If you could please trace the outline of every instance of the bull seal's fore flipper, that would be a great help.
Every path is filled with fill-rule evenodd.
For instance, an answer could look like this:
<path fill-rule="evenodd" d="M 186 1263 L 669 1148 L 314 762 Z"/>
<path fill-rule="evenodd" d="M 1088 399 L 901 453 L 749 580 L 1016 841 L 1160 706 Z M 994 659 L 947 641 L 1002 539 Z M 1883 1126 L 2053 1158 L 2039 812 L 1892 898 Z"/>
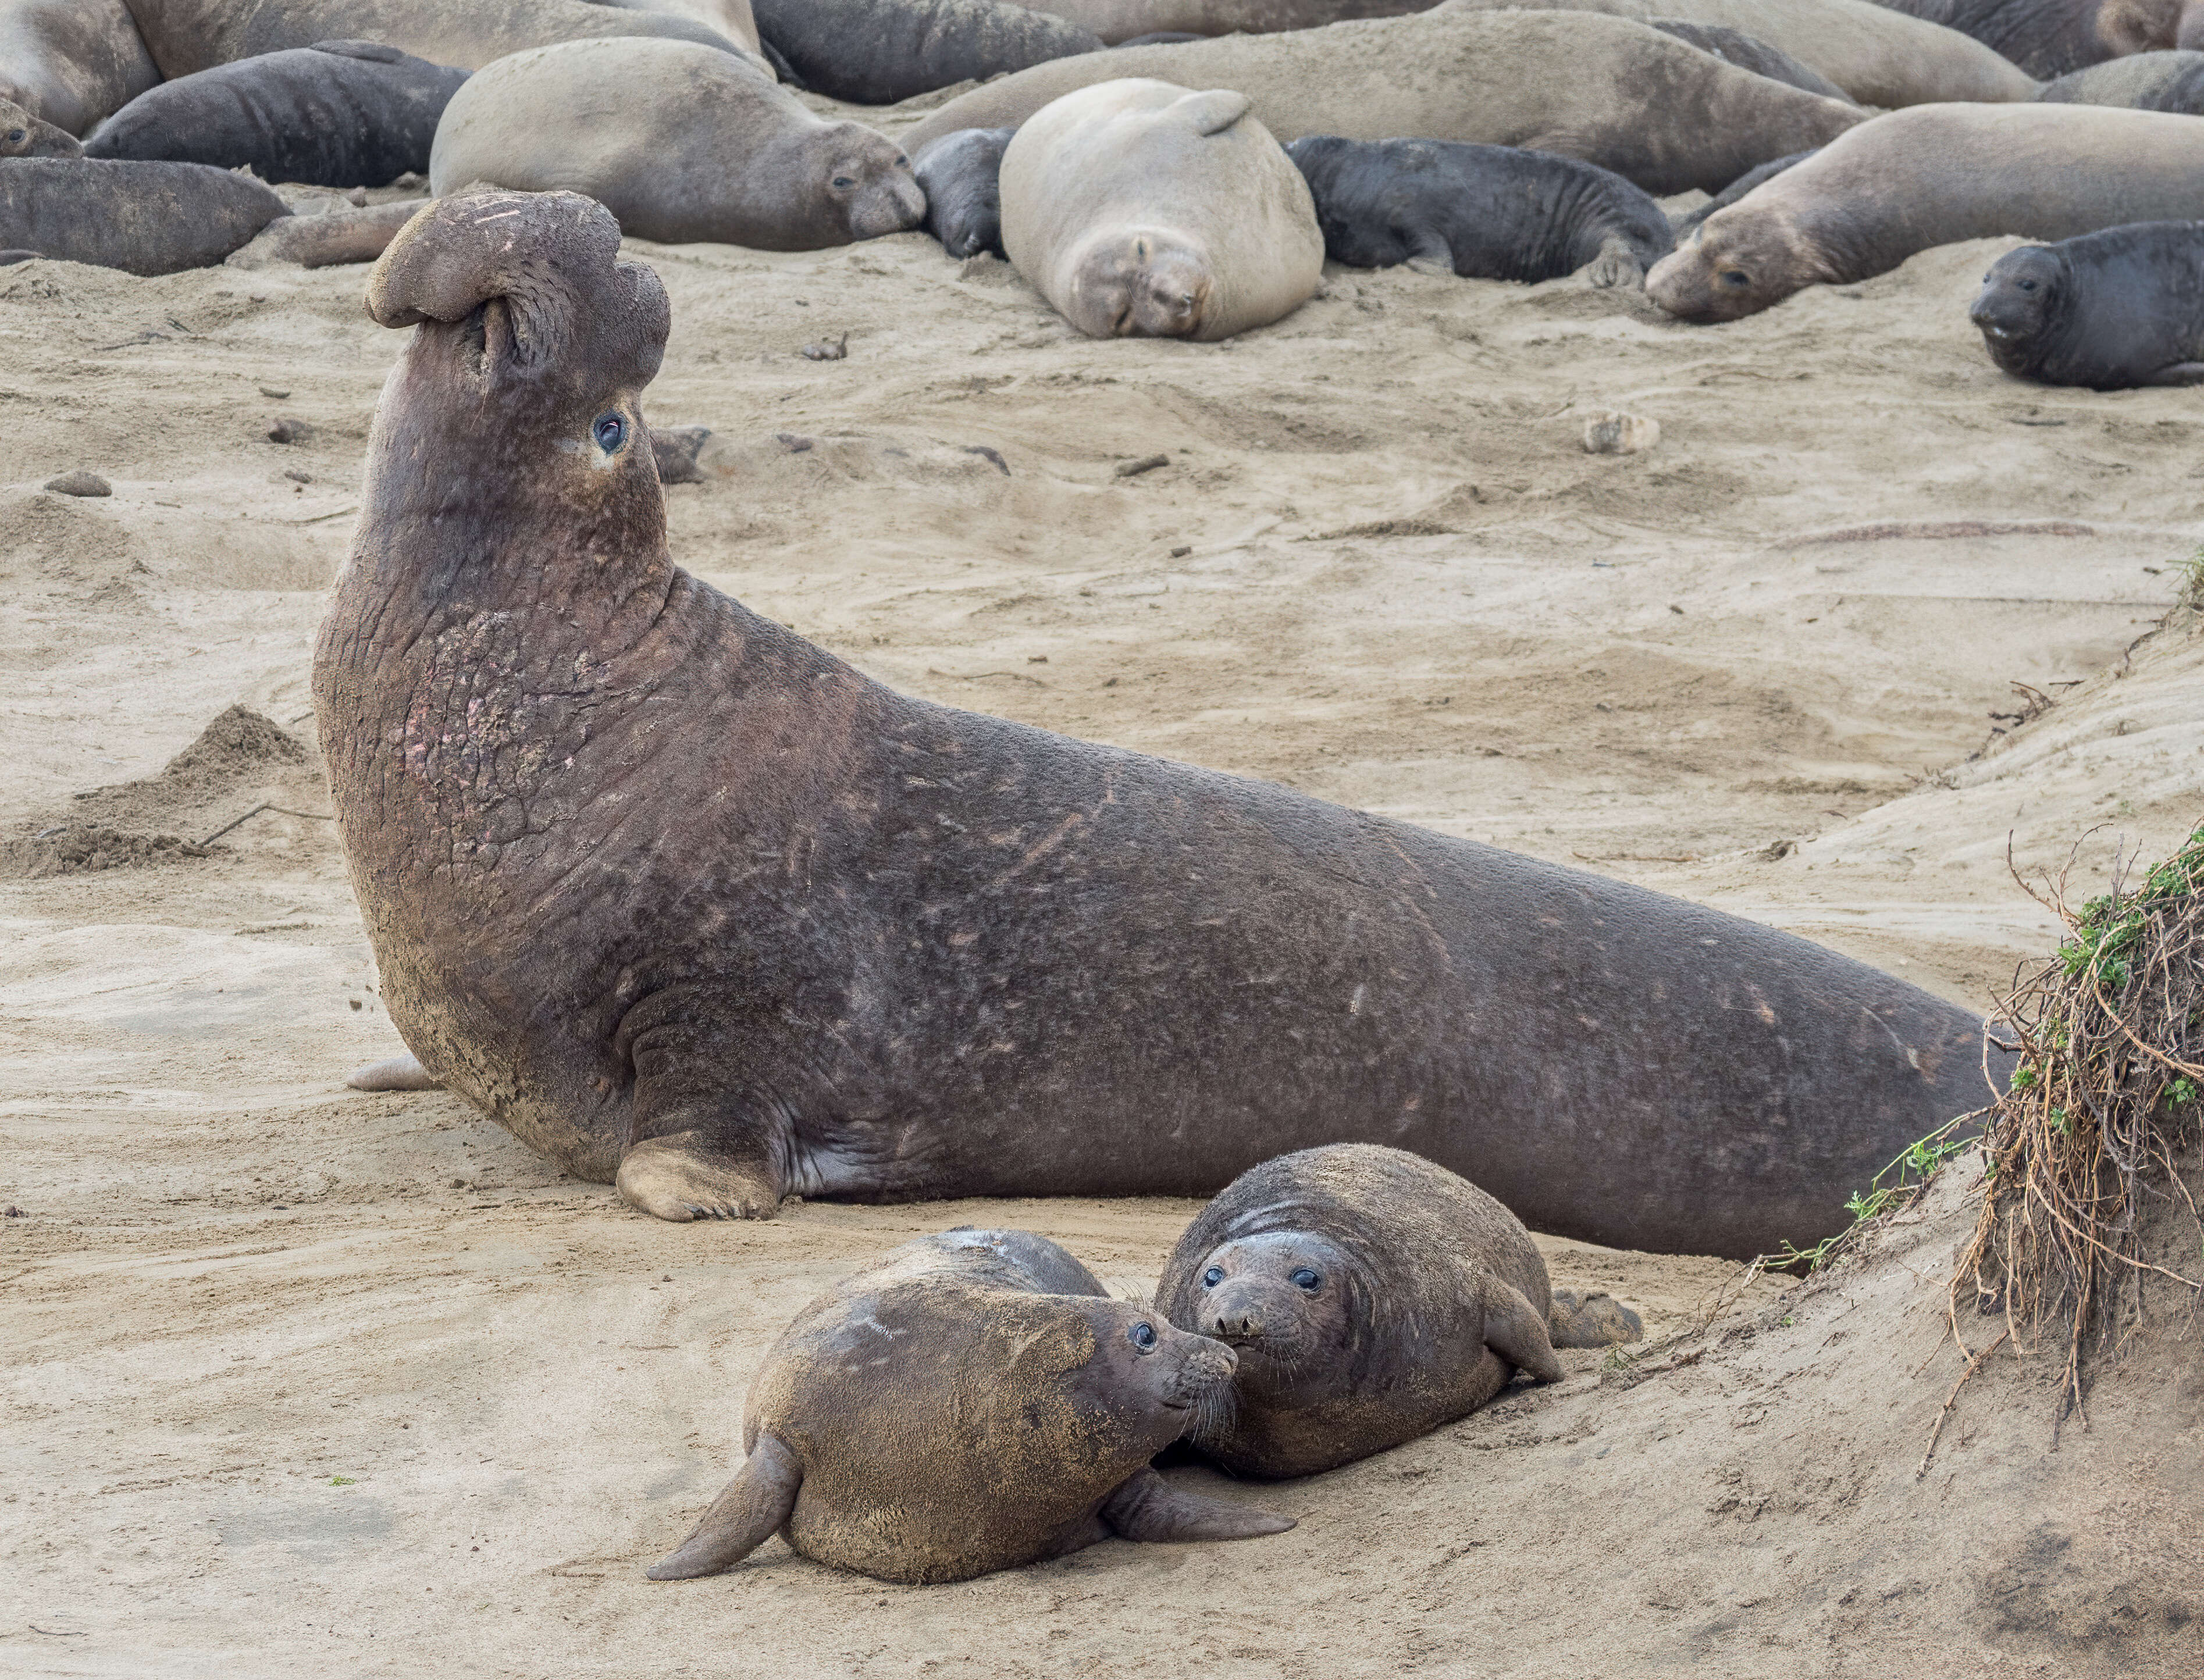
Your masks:
<path fill-rule="evenodd" d="M 352 1071 L 346 1076 L 345 1084 L 352 1089 L 370 1092 L 425 1091 L 441 1088 L 441 1084 L 411 1053 L 370 1062 Z"/>
<path fill-rule="evenodd" d="M 1247 1539 L 1283 1532 L 1296 1527 L 1295 1519 L 1269 1511 L 1211 1498 L 1175 1488 L 1152 1469 L 1142 1469 L 1118 1487 L 1101 1507 L 1100 1517 L 1117 1535 L 1129 1541 L 1154 1543 L 1177 1543 Z"/>
<path fill-rule="evenodd" d="M 1643 1340 L 1644 1329 L 1640 1316 L 1605 1292 L 1582 1292 L 1572 1289 L 1553 1290 L 1549 1324 L 1551 1342 L 1555 1347 L 1600 1348 Z"/>
<path fill-rule="evenodd" d="M 750 1165 L 711 1141 L 704 1132 L 693 1130 L 642 1140 L 629 1149 L 622 1159 L 616 1181 L 620 1197 L 640 1210 L 675 1222 L 711 1218 L 771 1219 L 779 1208 L 780 1189 L 761 1166 Z"/>
<path fill-rule="evenodd" d="M 781 1527 L 793 1510 L 803 1478 L 802 1466 L 790 1449 L 773 1435 L 761 1432 L 744 1466 L 717 1497 L 693 1532 L 677 1550 L 645 1571 L 648 1579 L 661 1581 L 694 1578 L 723 1571 L 748 1555 Z"/>
<path fill-rule="evenodd" d="M 1499 1278 L 1488 1276 L 1484 1281 L 1484 1343 L 1495 1354 L 1541 1381 L 1558 1381 L 1564 1374 L 1554 1352 L 1546 1316 L 1535 1310 L 1522 1293 Z"/>

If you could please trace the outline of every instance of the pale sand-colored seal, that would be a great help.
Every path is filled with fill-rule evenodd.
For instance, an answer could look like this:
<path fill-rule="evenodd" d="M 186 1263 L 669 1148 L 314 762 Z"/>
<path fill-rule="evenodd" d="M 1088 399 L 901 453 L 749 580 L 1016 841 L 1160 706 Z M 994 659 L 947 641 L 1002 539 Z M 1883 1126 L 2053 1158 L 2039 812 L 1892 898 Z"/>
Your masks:
<path fill-rule="evenodd" d="M 2053 79 L 2127 54 L 2175 48 L 2180 37 L 2185 12 L 2204 11 L 2195 0 L 1875 0 L 1878 4 L 1959 32 L 1983 43 L 2032 76 Z"/>
<path fill-rule="evenodd" d="M 2204 383 L 2204 221 L 2131 223 L 2047 245 L 2027 245 L 2003 256 L 1990 269 L 1969 314 L 1994 360 L 2007 373 L 2049 383 L 2104 390 Z"/>
<path fill-rule="evenodd" d="M 1787 53 L 1731 27 L 1652 16 L 1645 20 L 1654 27 L 1736 67 L 1823 97 L 1851 101 L 1848 92 L 1822 74 Z"/>
<path fill-rule="evenodd" d="M 1555 1347 L 1603 1347 L 1642 1336 L 1638 1317 L 1607 1295 L 1552 1292 L 1545 1263 L 1520 1219 L 1475 1185 L 1413 1154 L 1375 1145 L 1339 1145 L 1286 1155 L 1247 1171 L 1212 1201 L 1182 1235 L 1164 1264 L 1156 1304 L 1177 1328 L 1223 1340 L 1239 1354 L 1231 1407 L 1206 1411 L 1188 1440 L 1235 1475 L 1275 1478 L 1316 1474 L 1419 1437 L 1484 1405 L 1520 1369 L 1541 1382 L 1561 1379 Z"/>
<path fill-rule="evenodd" d="M 1004 0 L 757 0 L 758 23 L 763 37 L 809 89 L 834 98 L 862 104 L 892 104 L 968 80 L 982 80 L 1058 58 L 1099 50 L 1103 44 L 1092 33 L 1063 19 Z"/>
<path fill-rule="evenodd" d="M 252 269 L 275 263 L 287 263 L 310 268 L 373 262 L 424 204 L 415 198 L 362 207 L 333 204 L 320 214 L 288 216 L 270 223 L 257 237 L 227 257 L 228 266 Z M 354 1075 L 355 1088 L 422 1088 L 415 1085 L 361 1085 Z"/>
<path fill-rule="evenodd" d="M 1015 131 L 1005 128 L 961 130 L 939 137 L 912 155 L 912 168 L 927 203 L 924 228 L 940 241 L 948 255 L 963 259 L 985 250 L 1003 256 L 999 180 L 1002 157 Z"/>
<path fill-rule="evenodd" d="M 2204 51 L 2163 50 L 2134 54 L 2065 75 L 2047 84 L 2038 96 L 2042 102 L 2098 105 L 2197 115 L 2204 114 Z"/>
<path fill-rule="evenodd" d="M 687 1579 L 728 1569 L 777 1532 L 804 1556 L 883 1579 L 911 1583 L 949 1582 L 1062 1556 L 1113 1535 L 1154 1542 L 1250 1538 L 1291 1529 L 1291 1518 L 1174 1488 L 1148 1462 L 1229 1395 L 1235 1357 L 1223 1343 L 1175 1329 L 1158 1313 L 1111 1298 L 1081 1262 L 1050 1240 L 1023 1232 L 958 1229 L 907 1244 L 809 1304 L 768 1351 L 749 1393 L 743 1424 L 748 1461 L 679 1549 L 647 1571 L 654 1580 Z"/>
<path fill-rule="evenodd" d="M 0 97 L 76 137 L 158 82 L 162 78 L 123 0 L 0 0 Z"/>
<path fill-rule="evenodd" d="M 83 155 L 79 139 L 61 127 L 35 116 L 15 102 L 0 98 L 0 157 L 74 157 Z"/>
<path fill-rule="evenodd" d="M 718 241 L 768 250 L 815 250 L 915 228 L 924 215 L 924 199 L 899 145 L 862 125 L 820 118 L 750 61 L 690 43 L 634 38 L 564 43 L 512 55 L 472 77 L 448 104 L 431 151 L 431 190 L 441 196 L 474 181 L 523 190 L 578 190 L 607 205 L 629 235 L 670 243 Z"/>
<path fill-rule="evenodd" d="M 1855 282 L 1895 269 L 1915 253 L 1934 245 L 2000 235 L 2057 240 L 2128 222 L 2204 217 L 2204 122 L 2189 116 L 2097 106 L 2035 104 L 1920 106 L 1881 115 L 1842 136 L 1712 216 L 1648 275 L 1647 293 L 1662 309 L 1692 320 L 1724 321 L 1757 312 L 1813 284 Z"/>
<path fill-rule="evenodd" d="M 723 36 L 752 53 L 761 51 L 760 35 L 750 0 L 592 0 L 592 3 L 617 6 L 689 19 Z"/>
<path fill-rule="evenodd" d="M 1325 247 L 1306 181 L 1238 92 L 1198 92 L 1151 80 L 1120 80 L 1083 89 L 1052 103 L 1018 127 L 1004 154 L 999 176 L 1003 242 L 1010 263 L 1069 321 L 1092 337 L 1136 335 L 1217 340 L 1277 321 L 1312 297 L 1320 281 Z"/>
<path fill-rule="evenodd" d="M 1063 94 L 1108 80 L 1149 76 L 1187 87 L 1232 89 L 1249 96 L 1254 115 L 1282 143 L 1315 133 L 1365 140 L 1407 137 L 1520 146 L 1579 158 L 1614 171 L 1651 193 L 1718 189 L 1767 159 L 1816 146 L 1863 119 L 1861 110 L 1740 71 L 1641 23 L 1589 15 L 1542 11 L 1482 13 L 1441 11 L 1297 32 L 1118 50 L 1034 67 L 950 100 L 903 136 L 913 148 L 957 128 L 1016 126 Z"/>
<path fill-rule="evenodd" d="M 1325 1142 L 1387 1141 L 1466 1173 L 1538 1229 L 1619 1246 L 1750 1256 L 1843 1227 L 1846 1196 L 1985 1092 L 1978 1020 L 1913 986 L 1790 935 L 1635 887 L 1218 772 L 1081 742 L 899 695 L 676 567 L 640 402 L 666 345 L 669 305 L 649 269 L 621 263 L 613 216 L 577 195 L 497 194 L 438 202 L 403 230 L 369 278 L 370 312 L 412 333 L 386 384 L 368 447 L 361 519 L 317 642 L 313 685 L 334 808 L 392 1022 L 425 1070 L 578 1178 L 617 1181 L 632 1205 L 668 1219 L 772 1216 L 785 1194 L 879 1201 L 1001 1194 L 1208 1194 L 1270 1156 Z"/>
<path fill-rule="evenodd" d="M 219 263 L 272 222 L 292 212 L 266 186 L 249 177 L 197 164 L 28 157 L 0 163 L 0 249 L 32 251 L 39 255 L 153 275 Z"/>

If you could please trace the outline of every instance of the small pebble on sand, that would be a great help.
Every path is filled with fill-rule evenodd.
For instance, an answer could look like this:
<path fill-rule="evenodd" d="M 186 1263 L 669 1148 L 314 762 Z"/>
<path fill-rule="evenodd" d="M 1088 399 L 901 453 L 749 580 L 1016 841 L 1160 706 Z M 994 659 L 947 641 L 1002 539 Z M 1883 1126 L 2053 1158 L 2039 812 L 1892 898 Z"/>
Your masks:
<path fill-rule="evenodd" d="M 1585 422 L 1582 437 L 1584 450 L 1593 454 L 1631 454 L 1651 449 L 1658 443 L 1661 433 L 1657 421 L 1616 411 L 1596 415 Z"/>
<path fill-rule="evenodd" d="M 103 477 L 86 470 L 79 470 L 68 472 L 46 482 L 44 488 L 50 491 L 76 497 L 107 497 L 112 494 L 110 483 Z"/>

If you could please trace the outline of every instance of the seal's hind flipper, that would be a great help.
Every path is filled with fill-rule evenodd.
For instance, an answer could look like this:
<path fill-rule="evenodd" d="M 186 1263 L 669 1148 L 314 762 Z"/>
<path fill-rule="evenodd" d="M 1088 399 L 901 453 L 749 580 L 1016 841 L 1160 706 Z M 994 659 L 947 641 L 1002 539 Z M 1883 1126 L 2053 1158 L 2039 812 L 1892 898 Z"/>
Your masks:
<path fill-rule="evenodd" d="M 349 1088 L 366 1091 L 408 1091 L 440 1089 L 441 1084 L 413 1056 L 407 1054 L 368 1063 L 347 1074 L 345 1083 Z"/>
<path fill-rule="evenodd" d="M 1569 1289 L 1555 1289 L 1549 1324 L 1552 1343 L 1555 1347 L 1599 1348 L 1642 1340 L 1644 1332 L 1640 1316 L 1604 1292 L 1583 1292 Z"/>
<path fill-rule="evenodd" d="M 738 1563 L 778 1530 L 792 1511 L 802 1482 L 803 1467 L 791 1451 L 776 1437 L 761 1432 L 743 1470 L 720 1494 L 694 1531 L 676 1551 L 644 1571 L 652 1581 L 687 1579 L 718 1573 Z"/>
<path fill-rule="evenodd" d="M 1262 1509 L 1229 1502 L 1175 1488 L 1153 1470 L 1144 1468 L 1122 1484 L 1104 1504 L 1099 1515 L 1112 1531 L 1131 1541 L 1170 1543 L 1245 1539 L 1283 1532 L 1295 1527 L 1295 1519 Z"/>
<path fill-rule="evenodd" d="M 1546 1316 L 1534 1310 L 1523 1293 L 1496 1277 L 1487 1276 L 1484 1281 L 1484 1343 L 1494 1354 L 1541 1381 L 1557 1381 L 1564 1374 L 1554 1353 Z"/>
<path fill-rule="evenodd" d="M 1224 90 L 1213 90 L 1189 94 L 1174 102 L 1169 108 L 1173 115 L 1188 119 L 1197 133 L 1205 136 L 1219 133 L 1229 128 L 1249 111 L 1252 101 L 1243 93 Z"/>

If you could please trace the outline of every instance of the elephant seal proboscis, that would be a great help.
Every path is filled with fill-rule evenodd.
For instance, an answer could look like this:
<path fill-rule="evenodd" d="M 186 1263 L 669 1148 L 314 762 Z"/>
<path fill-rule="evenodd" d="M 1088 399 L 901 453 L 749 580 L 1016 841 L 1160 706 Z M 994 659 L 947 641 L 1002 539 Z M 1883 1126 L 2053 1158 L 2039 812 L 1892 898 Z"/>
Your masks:
<path fill-rule="evenodd" d="M 1663 17 L 1645 19 L 1654 27 L 1736 67 L 1822 97 L 1850 101 L 1850 95 L 1826 76 L 1785 52 L 1739 30 L 1726 27 Z"/>
<path fill-rule="evenodd" d="M 23 157 L 0 165 L 0 249 L 28 251 L 50 257 L 118 269 L 146 277 L 219 263 L 271 222 L 292 212 L 270 188 L 252 178 L 197 164 L 108 161 L 83 158 Z"/>
<path fill-rule="evenodd" d="M 760 33 L 809 89 L 837 99 L 870 105 L 892 104 L 968 80 L 983 80 L 1055 59 L 1099 50 L 1103 44 L 1092 33 L 1044 11 L 1000 0 L 755 0 Z"/>
<path fill-rule="evenodd" d="M 75 137 L 162 80 L 123 0 L 0 0 L 0 97 Z"/>
<path fill-rule="evenodd" d="M 1310 186 L 1329 259 L 1354 267 L 1380 268 L 1402 263 L 1466 277 L 1522 281 L 1550 280 L 1589 267 L 1593 286 L 1640 285 L 1645 270 L 1674 245 L 1668 222 L 1655 201 L 1618 175 L 1573 159 L 1507 147 L 1420 140 L 1354 141 L 1330 136 L 1303 136 L 1285 149 Z"/>
<path fill-rule="evenodd" d="M 647 1571 L 654 1580 L 686 1579 L 726 1571 L 778 1531 L 803 1556 L 885 1580 L 916 1584 L 952 1582 L 1061 1556 L 1111 1536 L 1167 1542 L 1250 1538 L 1291 1529 L 1291 1518 L 1175 1488 L 1148 1462 L 1229 1395 L 1235 1357 L 1222 1342 L 1175 1329 L 1157 1312 L 1111 1298 L 1081 1263 L 1051 1240 L 1024 1232 L 959 1229 L 907 1244 L 807 1304 L 767 1354 L 746 1400 L 743 1434 L 749 1460 L 678 1549 Z"/>
<path fill-rule="evenodd" d="M 476 181 L 518 189 L 578 189 L 607 206 L 629 235 L 668 243 L 714 241 L 774 251 L 820 249 L 915 228 L 924 214 L 924 199 L 901 147 L 870 128 L 818 116 L 750 61 L 693 44 L 637 38 L 565 43 L 511 56 L 471 79 L 447 106 L 431 153 L 430 188 L 441 197 Z"/>
<path fill-rule="evenodd" d="M 1483 13 L 1444 10 L 1286 33 L 1232 37 L 1175 45 L 1123 49 L 1041 65 L 985 85 L 945 104 L 902 137 L 913 148 L 960 127 L 1016 126 L 1062 95 L 1111 79 L 1144 76 L 1188 87 L 1236 90 L 1250 98 L 1254 116 L 1283 143 L 1314 133 L 1375 140 L 1402 136 L 1519 146 L 1576 157 L 1614 171 L 1650 193 L 1718 190 L 1759 163 L 1816 145 L 1864 119 L 1864 112 L 1735 68 L 1644 25 L 1618 19 L 1543 11 Z"/>
<path fill-rule="evenodd" d="M 494 0 L 462 5 L 453 0 L 127 0 L 147 47 L 163 75 L 172 80 L 236 61 L 333 39 L 377 41 L 430 62 L 471 71 L 517 51 L 566 40 L 634 37 L 670 38 L 742 51 L 746 44 L 730 40 L 678 8 L 630 7 L 611 0 Z"/>
<path fill-rule="evenodd" d="M 1994 361 L 2008 373 L 2047 383 L 2103 390 L 2204 383 L 2204 221 L 2181 221 L 2124 225 L 2047 245 L 2027 245 L 2007 253 L 1992 266 L 1969 313 Z"/>
<path fill-rule="evenodd" d="M 1708 218 L 1648 275 L 1647 293 L 1664 310 L 1689 320 L 1727 321 L 1764 310 L 1812 284 L 1854 282 L 1887 272 L 1930 246 L 2004 234 L 2053 240 L 2127 222 L 2204 217 L 2204 123 L 2190 117 L 2095 106 L 2030 104 L 1917 107 L 1881 115 L 1847 133 Z"/>
<path fill-rule="evenodd" d="M 2037 81 L 1993 50 L 1960 33 L 1866 0 L 1443 0 L 1442 11 L 1490 11 L 1523 7 L 1604 14 L 1642 21 L 1683 21 L 1731 28 L 1783 52 L 1835 83 L 1855 103 L 1887 109 L 1944 101 L 2013 102 L 2033 98 Z"/>
<path fill-rule="evenodd" d="M 948 255 L 963 259 L 986 250 L 1003 256 L 999 178 L 1003 154 L 1015 132 L 1013 128 L 959 130 L 936 139 L 912 155 L 912 169 L 927 202 L 924 228 L 939 240 Z"/>
<path fill-rule="evenodd" d="M 0 157 L 74 157 L 83 155 L 79 139 L 58 126 L 39 118 L 12 101 L 0 98 Z"/>
<path fill-rule="evenodd" d="M 1159 81 L 1129 78 L 1083 89 L 1052 103 L 1019 127 L 1004 152 L 1000 175 L 1003 243 L 1010 262 L 1067 320 L 1090 336 L 1181 337 L 1213 342 L 1277 321 L 1313 296 L 1321 278 L 1324 245 L 1306 184 L 1238 92 L 1196 92 Z"/>
<path fill-rule="evenodd" d="M 1092 744 L 900 695 L 675 567 L 640 399 L 664 352 L 669 305 L 648 268 L 619 263 L 613 216 L 576 194 L 495 194 L 438 201 L 401 231 L 369 277 L 373 317 L 414 331 L 386 384 L 368 445 L 361 518 L 317 640 L 313 689 L 335 813 L 394 1025 L 427 1073 L 566 1169 L 661 1217 L 771 1216 L 785 1194 L 880 1202 L 968 1195 L 1208 1194 L 1271 1155 L 1329 1142 L 1388 1141 L 1466 1173 L 1538 1229 L 1614 1245 L 1748 1257 L 1848 1225 L 1842 1201 L 1902 1150 L 1983 1097 L 1979 1021 L 1906 983 L 1791 935 L 1637 887 L 1191 766 Z"/>
<path fill-rule="evenodd" d="M 330 41 L 306 49 L 278 51 L 185 76 L 148 91 L 98 127 L 85 145 L 87 157 L 198 163 L 226 169 L 250 166 L 263 180 L 338 187 L 383 186 L 407 172 L 427 173 L 431 142 L 445 105 L 469 75 L 370 42 Z"/>
<path fill-rule="evenodd" d="M 2037 97 L 2042 102 L 2106 106 L 2194 115 L 2204 115 L 2204 51 L 2165 50 L 2142 53 L 2114 60 L 2061 77 L 2047 84 Z"/>
<path fill-rule="evenodd" d="M 1603 1347 L 1642 1336 L 1638 1317 L 1607 1295 L 1555 1294 L 1543 1260 L 1521 1222 L 1498 1201 L 1466 1180 L 1407 1151 L 1360 1143 L 1312 1149 L 1267 1162 L 1242 1174 L 1206 1206 L 1174 1246 L 1159 1281 L 1156 1305 L 1176 1328 L 1223 1340 L 1239 1354 L 1231 1406 L 1206 1411 L 1188 1442 L 1236 1476 L 1277 1478 L 1317 1474 L 1423 1435 L 1484 1405 L 1520 1369 L 1541 1382 L 1561 1378 L 1555 1346 Z"/>
<path fill-rule="evenodd" d="M 1986 44 L 2034 78 L 2058 78 L 2118 56 L 2176 46 L 2185 9 L 2196 0 L 1875 0 L 1892 9 L 1959 32 Z"/>

